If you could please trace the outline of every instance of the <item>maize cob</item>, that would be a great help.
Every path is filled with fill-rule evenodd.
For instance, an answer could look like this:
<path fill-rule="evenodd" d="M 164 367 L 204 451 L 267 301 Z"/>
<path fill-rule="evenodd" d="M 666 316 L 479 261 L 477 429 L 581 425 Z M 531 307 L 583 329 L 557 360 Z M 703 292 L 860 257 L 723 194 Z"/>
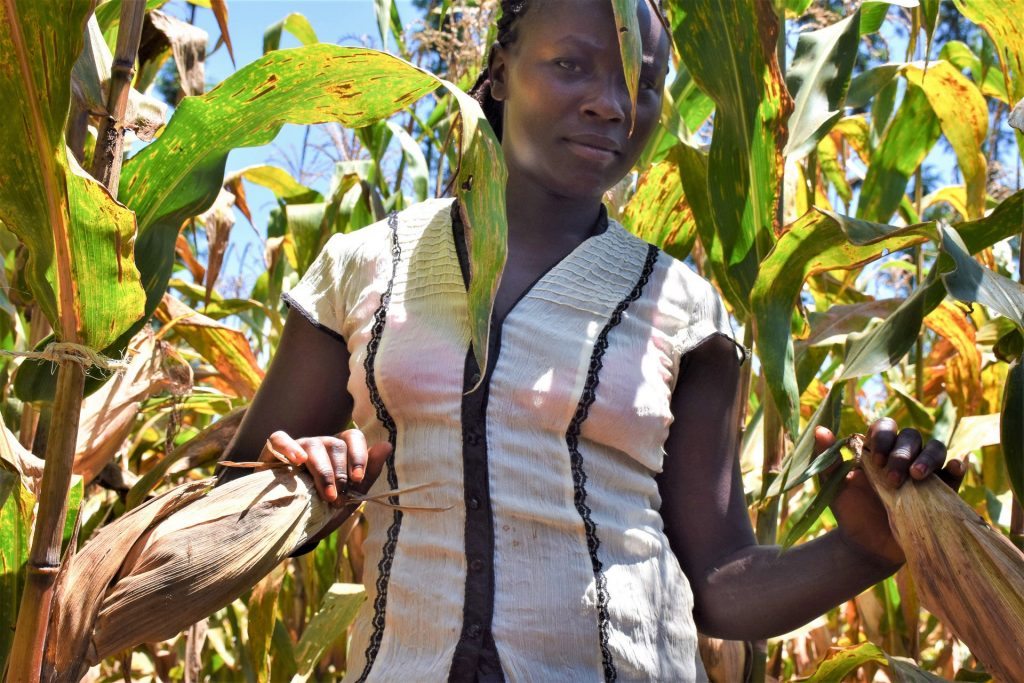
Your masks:
<path fill-rule="evenodd" d="M 318 497 L 309 475 L 292 468 L 274 468 L 260 471 L 213 489 L 211 480 L 182 485 L 128 513 L 104 528 L 63 568 L 55 593 L 43 673 L 44 681 L 78 681 L 90 665 L 139 643 L 166 640 L 234 600 L 254 585 L 292 551 L 321 531 L 339 511 Z"/>
<path fill-rule="evenodd" d="M 1024 555 L 1003 534 L 992 528 L 951 489 L 937 477 L 894 489 L 885 482 L 885 472 L 868 457 L 860 460 L 869 480 L 888 512 L 890 527 L 906 556 L 907 564 L 916 584 L 922 605 L 942 620 L 999 681 L 1024 681 Z M 852 437 L 849 444 L 859 458 L 863 442 L 859 437 Z"/>

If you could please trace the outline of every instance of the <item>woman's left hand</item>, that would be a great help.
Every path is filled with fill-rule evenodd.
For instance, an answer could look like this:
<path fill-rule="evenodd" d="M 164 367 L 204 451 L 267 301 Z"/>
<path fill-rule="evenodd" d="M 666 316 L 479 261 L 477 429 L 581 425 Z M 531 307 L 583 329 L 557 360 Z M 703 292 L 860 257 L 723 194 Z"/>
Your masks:
<path fill-rule="evenodd" d="M 954 459 L 943 467 L 946 457 L 946 445 L 934 439 L 924 444 L 921 434 L 915 428 L 899 430 L 895 421 L 889 418 L 882 418 L 870 426 L 862 457 L 873 458 L 877 465 L 885 467 L 887 484 L 896 489 L 908 480 L 912 482 L 924 480 L 934 473 L 955 490 L 959 488 L 967 469 L 964 461 Z M 844 539 L 859 550 L 881 562 L 897 565 L 905 563 L 905 555 L 890 531 L 886 510 L 861 469 L 855 469 L 847 475 L 845 485 L 830 506 Z M 815 453 L 824 452 L 835 440 L 834 435 L 826 428 L 818 428 L 815 434 Z"/>

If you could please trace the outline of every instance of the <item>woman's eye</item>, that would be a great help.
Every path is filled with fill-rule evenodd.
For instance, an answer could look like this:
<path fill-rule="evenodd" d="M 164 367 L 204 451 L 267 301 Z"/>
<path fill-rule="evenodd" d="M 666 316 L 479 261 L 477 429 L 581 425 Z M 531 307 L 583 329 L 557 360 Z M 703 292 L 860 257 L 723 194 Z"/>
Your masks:
<path fill-rule="evenodd" d="M 559 59 L 555 60 L 555 64 L 561 68 L 571 72 L 576 72 L 580 71 L 579 65 L 575 62 L 571 60 L 565 59 Z"/>

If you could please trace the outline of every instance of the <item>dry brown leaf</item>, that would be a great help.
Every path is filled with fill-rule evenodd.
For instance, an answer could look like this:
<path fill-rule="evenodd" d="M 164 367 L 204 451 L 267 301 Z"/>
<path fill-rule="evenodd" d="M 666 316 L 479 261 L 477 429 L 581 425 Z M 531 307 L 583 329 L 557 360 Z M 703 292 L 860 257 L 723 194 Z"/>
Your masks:
<path fill-rule="evenodd" d="M 212 292 L 220 273 L 232 229 L 235 223 L 235 215 L 232 208 L 235 203 L 235 195 L 222 188 L 219 193 L 213 205 L 198 218 L 204 226 L 207 238 L 208 252 L 208 259 L 206 267 L 205 290 L 205 305 L 209 305 Z"/>
<path fill-rule="evenodd" d="M 186 363 L 167 362 L 168 355 L 164 352 L 164 342 L 158 341 L 150 331 L 144 330 L 133 341 L 129 349 L 132 359 L 126 371 L 115 376 L 83 402 L 75 453 L 74 473 L 82 476 L 87 482 L 93 479 L 121 448 L 130 433 L 143 401 L 166 390 L 184 394 L 190 389 L 192 381 L 190 368 Z"/>
<path fill-rule="evenodd" d="M 204 62 L 208 36 L 202 29 L 155 9 L 147 12 L 139 52 L 139 63 L 143 64 L 152 59 L 162 59 L 163 54 L 170 48 L 178 71 L 182 89 L 185 95 L 202 95 L 205 88 Z"/>

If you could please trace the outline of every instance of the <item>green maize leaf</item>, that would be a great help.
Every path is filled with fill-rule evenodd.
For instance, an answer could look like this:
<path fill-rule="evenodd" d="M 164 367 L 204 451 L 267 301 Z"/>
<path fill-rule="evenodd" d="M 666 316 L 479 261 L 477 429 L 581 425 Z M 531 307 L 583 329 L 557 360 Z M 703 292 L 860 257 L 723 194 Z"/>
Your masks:
<path fill-rule="evenodd" d="M 787 429 L 792 436 L 798 433 L 799 399 L 793 362 L 794 354 L 791 332 L 791 313 L 804 281 L 814 274 L 836 269 L 851 270 L 877 259 L 889 251 L 900 250 L 926 240 L 919 233 L 920 225 L 899 228 L 856 220 L 820 211 L 810 211 L 789 228 L 763 263 L 751 296 L 751 304 L 755 313 L 759 354 L 766 380 Z"/>
<path fill-rule="evenodd" d="M 405 173 L 412 185 L 415 201 L 422 201 L 427 198 L 428 190 L 429 171 L 427 162 L 422 149 L 412 136 L 402 127 L 391 121 L 387 121 L 387 126 L 397 139 L 402 149 L 405 161 Z"/>
<path fill-rule="evenodd" d="M 801 484 L 811 477 L 827 468 L 834 461 L 834 457 L 838 452 L 839 442 L 817 457 L 813 456 L 815 441 L 814 435 L 817 427 L 822 426 L 835 433 L 839 431 L 845 389 L 843 384 L 837 382 L 830 390 L 827 396 L 818 406 L 805 428 L 782 464 L 782 473 L 772 483 L 766 493 L 766 497 L 776 496 Z"/>
<path fill-rule="evenodd" d="M 894 365 L 912 348 L 921 328 L 925 316 L 943 301 L 948 285 L 941 279 L 940 267 L 934 267 L 923 284 L 884 322 L 863 333 L 852 334 L 847 338 L 843 372 L 836 381 L 851 379 L 880 372 Z M 1024 215 L 1024 190 L 1004 200 L 990 215 L 980 220 L 959 224 L 956 230 L 966 251 L 972 255 L 1004 239 L 1019 234 Z M 963 261 L 968 274 L 961 273 L 959 277 L 965 278 L 972 269 L 967 256 L 947 253 L 943 258 Z M 969 283 L 962 286 L 964 296 L 971 293 Z M 999 297 L 998 293 L 984 292 L 985 296 Z M 954 271 L 952 283 L 956 287 L 958 277 Z M 937 240 L 939 236 L 933 232 L 931 236 Z"/>
<path fill-rule="evenodd" d="M 862 330 L 873 320 L 884 320 L 897 309 L 902 300 L 897 299 L 887 299 L 875 300 L 871 299 L 860 303 L 832 305 L 826 312 L 810 312 L 807 317 L 811 329 L 809 336 L 799 342 L 810 347 L 828 347 L 843 343 L 848 334 Z"/>
<path fill-rule="evenodd" d="M 891 673 L 893 683 L 946 683 L 947 679 L 938 676 L 920 668 L 913 660 L 905 658 L 893 656 L 886 654 L 887 664 Z"/>
<path fill-rule="evenodd" d="M 1024 24 L 1020 21 L 1024 13 L 1024 0 L 953 0 L 956 7 L 965 17 L 985 30 L 995 45 L 1002 65 L 1007 92 L 1015 103 L 1024 97 Z M 976 72 L 975 77 L 980 77 Z"/>
<path fill-rule="evenodd" d="M 636 119 L 636 105 L 639 88 L 643 49 L 638 14 L 638 0 L 611 0 L 612 7 L 618 33 L 621 57 L 627 88 L 631 102 L 631 109 L 630 118 L 631 132 Z M 655 22 L 656 18 L 652 16 L 650 20 Z"/>
<path fill-rule="evenodd" d="M 698 87 L 683 64 L 679 64 L 676 76 L 669 89 L 669 97 L 666 97 L 666 105 L 672 108 L 685 125 L 685 133 L 676 133 L 676 128 L 671 128 L 681 141 L 687 141 L 685 134 L 693 134 L 706 122 L 713 112 L 715 106 L 714 101 Z"/>
<path fill-rule="evenodd" d="M 476 102 L 453 86 L 392 55 L 371 50 L 318 44 L 292 50 L 277 50 L 242 68 L 204 96 L 184 99 L 161 137 L 126 163 L 121 184 L 122 197 L 139 215 L 137 259 L 147 293 L 147 313 L 154 311 L 167 285 L 174 262 L 174 244 L 181 222 L 211 206 L 222 184 L 227 154 L 236 147 L 262 145 L 272 140 L 285 122 L 304 124 L 334 121 L 359 129 L 384 118 L 442 85 L 455 90 L 462 114 L 460 186 L 466 223 L 481 234 L 471 236 L 471 264 L 474 275 L 470 297 L 477 348 L 486 348 L 489 313 L 504 257 L 505 223 L 504 200 L 505 171 L 499 145 Z"/>
<path fill-rule="evenodd" d="M 25 566 L 28 556 L 35 498 L 23 484 L 18 470 L 5 457 L 0 457 L 0 672 L 4 668 L 12 644 L 18 608 L 25 579 Z"/>
<path fill-rule="evenodd" d="M 688 256 L 696 239 L 696 224 L 692 210 L 684 194 L 679 168 L 673 161 L 666 160 L 652 166 L 645 171 L 638 182 L 636 191 L 626 207 L 623 219 L 625 225 L 631 232 L 663 249 L 668 254 L 681 260 Z"/>
<path fill-rule="evenodd" d="M 1024 285 L 984 267 L 974 258 L 957 230 L 951 227 L 940 226 L 941 254 L 938 264 L 944 285 L 951 296 L 966 303 L 980 303 L 1008 318 L 1024 330 Z"/>
<path fill-rule="evenodd" d="M 898 112 L 886 129 L 880 144 L 873 154 L 861 191 L 857 217 L 862 220 L 880 223 L 888 221 L 896 211 L 905 195 L 907 183 L 941 135 L 941 126 L 922 88 L 910 85 Z"/>
<path fill-rule="evenodd" d="M 846 98 L 846 106 L 854 108 L 864 107 L 887 85 L 891 82 L 904 66 L 902 63 L 891 63 L 874 67 L 860 73 L 851 79 Z"/>
<path fill-rule="evenodd" d="M 5 104 L 5 124 L 0 127 L 0 221 L 26 245 L 29 256 L 24 275 L 33 295 L 61 341 L 79 343 L 101 350 L 142 316 L 142 292 L 132 256 L 135 228 L 132 213 L 122 206 L 67 153 L 63 131 L 70 104 L 72 68 L 83 45 L 86 23 L 93 5 L 89 0 L 68 1 L 57 14 L 45 3 L 5 0 L 0 3 L 0 98 Z"/>
<path fill-rule="evenodd" d="M 465 226 L 470 265 L 470 278 L 468 297 L 472 343 L 476 360 L 480 368 L 487 368 L 487 361 L 490 315 L 507 254 L 507 226 L 505 192 L 507 171 L 499 142 L 476 101 L 452 83 L 442 80 L 442 84 L 455 96 L 461 111 L 461 161 L 456 182 L 461 217 Z"/>
<path fill-rule="evenodd" d="M 920 0 L 921 3 L 920 8 L 922 19 L 923 28 L 925 29 L 927 40 L 925 54 L 927 59 L 930 54 L 933 37 L 938 25 L 940 0 Z"/>
<path fill-rule="evenodd" d="M 787 12 L 787 15 L 798 17 L 802 16 L 813 2 L 813 0 L 786 0 L 785 4 L 785 8 Z"/>
<path fill-rule="evenodd" d="M 234 172 L 224 179 L 226 185 L 240 178 L 261 186 L 273 192 L 279 201 L 288 204 L 300 204 L 323 201 L 322 195 L 317 191 L 300 184 L 294 177 L 282 168 L 271 165 L 255 165 Z"/>
<path fill-rule="evenodd" d="M 314 29 L 306 17 L 299 13 L 291 13 L 282 20 L 270 26 L 265 30 L 263 40 L 263 54 L 279 49 L 282 31 L 288 31 L 304 46 L 320 42 Z"/>
<path fill-rule="evenodd" d="M 1020 358 L 1011 365 L 1004 388 L 1000 426 L 1000 439 L 1010 484 L 1018 500 L 1024 500 L 1024 362 Z"/>
<path fill-rule="evenodd" d="M 147 295 L 146 314 L 152 314 L 165 291 L 174 262 L 174 245 L 181 222 L 208 209 L 218 194 L 228 153 L 236 147 L 269 144 L 285 122 L 308 124 L 336 120 L 347 126 L 360 127 L 389 115 L 435 88 L 436 78 L 392 56 L 369 50 L 319 44 L 292 50 L 275 50 L 236 72 L 204 96 L 184 98 L 161 137 L 127 162 L 121 180 L 122 199 L 137 212 L 140 231 L 136 254 Z M 379 87 L 378 82 L 387 79 L 388 87 Z"/>
<path fill-rule="evenodd" d="M 899 362 L 914 345 L 922 326 L 924 317 L 944 300 L 945 290 L 934 268 L 921 287 L 914 291 L 885 321 L 862 332 L 850 334 L 846 340 L 843 371 L 836 381 L 851 379 L 883 371 Z"/>
<path fill-rule="evenodd" d="M 834 138 L 826 134 L 817 145 L 817 156 L 819 167 L 824 175 L 832 184 L 840 198 L 849 205 L 853 198 L 853 191 L 847 179 L 845 166 L 839 161 L 839 149 Z"/>
<path fill-rule="evenodd" d="M 1006 89 L 1006 82 L 1000 69 L 984 67 L 980 58 L 964 43 L 960 41 L 948 41 L 943 46 L 938 57 L 950 62 L 960 70 L 969 70 L 973 79 L 979 86 L 984 96 L 997 98 L 1006 104 L 1010 104 L 1009 95 Z"/>
<path fill-rule="evenodd" d="M 855 647 L 830 650 L 826 658 L 811 677 L 807 679 L 807 683 L 842 683 L 855 669 L 868 663 L 887 664 L 887 659 L 885 653 L 873 643 L 866 642 Z"/>
<path fill-rule="evenodd" d="M 694 81 L 715 101 L 717 111 L 708 163 L 707 184 L 716 235 L 712 260 L 717 261 L 716 278 L 725 291 L 748 293 L 757 277 L 758 264 L 774 242 L 780 186 L 784 166 L 781 150 L 786 138 L 786 122 L 793 104 L 786 89 L 776 57 L 776 42 L 779 31 L 778 18 L 771 0 L 696 0 L 673 7 L 672 24 L 674 42 Z M 741 320 L 748 316 L 751 306 L 742 295 L 729 298 Z"/>
<path fill-rule="evenodd" d="M 889 5 L 894 5 L 909 9 L 919 7 L 919 0 L 866 0 L 861 4 L 862 17 L 860 25 L 860 31 L 861 35 L 866 35 L 877 32 L 881 27 L 884 22 L 889 10 Z"/>
<path fill-rule="evenodd" d="M 925 406 L 906 391 L 897 386 L 890 386 L 889 389 L 903 405 L 910 417 L 910 425 L 906 426 L 913 426 L 929 434 L 934 428 L 935 419 Z"/>
<path fill-rule="evenodd" d="M 801 34 L 786 80 L 790 92 L 794 94 L 794 109 L 789 121 L 789 140 L 783 155 L 799 159 L 807 155 L 843 115 L 844 100 L 858 51 L 860 14 L 859 10 L 851 16 L 823 29 Z"/>
<path fill-rule="evenodd" d="M 96 6 L 95 16 L 104 39 L 112 52 L 116 47 L 117 30 L 119 26 L 122 0 L 108 0 Z M 158 9 L 170 0 L 146 0 L 146 11 Z"/>
<path fill-rule="evenodd" d="M 295 649 L 298 673 L 292 678 L 292 683 L 300 683 L 308 680 L 315 671 L 316 665 L 326 648 L 339 638 L 344 638 L 348 627 L 355 618 L 359 608 L 366 599 L 364 586 L 357 584 L 336 583 L 329 588 L 322 601 L 319 609 L 305 629 Z"/>
<path fill-rule="evenodd" d="M 410 55 L 404 39 L 404 30 L 397 4 L 392 0 L 374 0 L 374 9 L 378 22 L 378 26 L 384 51 L 388 51 L 388 33 L 394 38 L 399 52 L 404 58 L 409 59 Z"/>
<path fill-rule="evenodd" d="M 987 136 L 989 113 L 985 98 L 975 85 L 946 60 L 930 63 L 925 72 L 922 65 L 912 64 L 906 67 L 904 73 L 909 82 L 924 92 L 940 124 L 942 130 L 954 150 L 967 185 L 967 218 L 973 220 L 983 216 L 985 202 L 988 165 L 982 149 Z"/>
<path fill-rule="evenodd" d="M 737 288 L 726 267 L 721 245 L 716 234 L 708 184 L 708 162 L 707 155 L 689 144 L 681 143 L 673 150 L 672 158 L 679 169 L 683 191 L 694 217 L 697 234 L 710 258 L 709 262 L 714 278 L 727 301 L 734 311 L 743 310 L 747 300 L 747 292 Z"/>
<path fill-rule="evenodd" d="M 838 494 L 847 475 L 858 465 L 853 459 L 845 462 L 830 474 L 808 506 L 790 522 L 791 526 L 780 546 L 780 551 L 790 548 L 807 532 L 830 505 Z M 838 447 L 835 453 L 830 454 L 833 460 L 838 456 Z M 837 442 L 836 447 L 842 444 Z"/>

